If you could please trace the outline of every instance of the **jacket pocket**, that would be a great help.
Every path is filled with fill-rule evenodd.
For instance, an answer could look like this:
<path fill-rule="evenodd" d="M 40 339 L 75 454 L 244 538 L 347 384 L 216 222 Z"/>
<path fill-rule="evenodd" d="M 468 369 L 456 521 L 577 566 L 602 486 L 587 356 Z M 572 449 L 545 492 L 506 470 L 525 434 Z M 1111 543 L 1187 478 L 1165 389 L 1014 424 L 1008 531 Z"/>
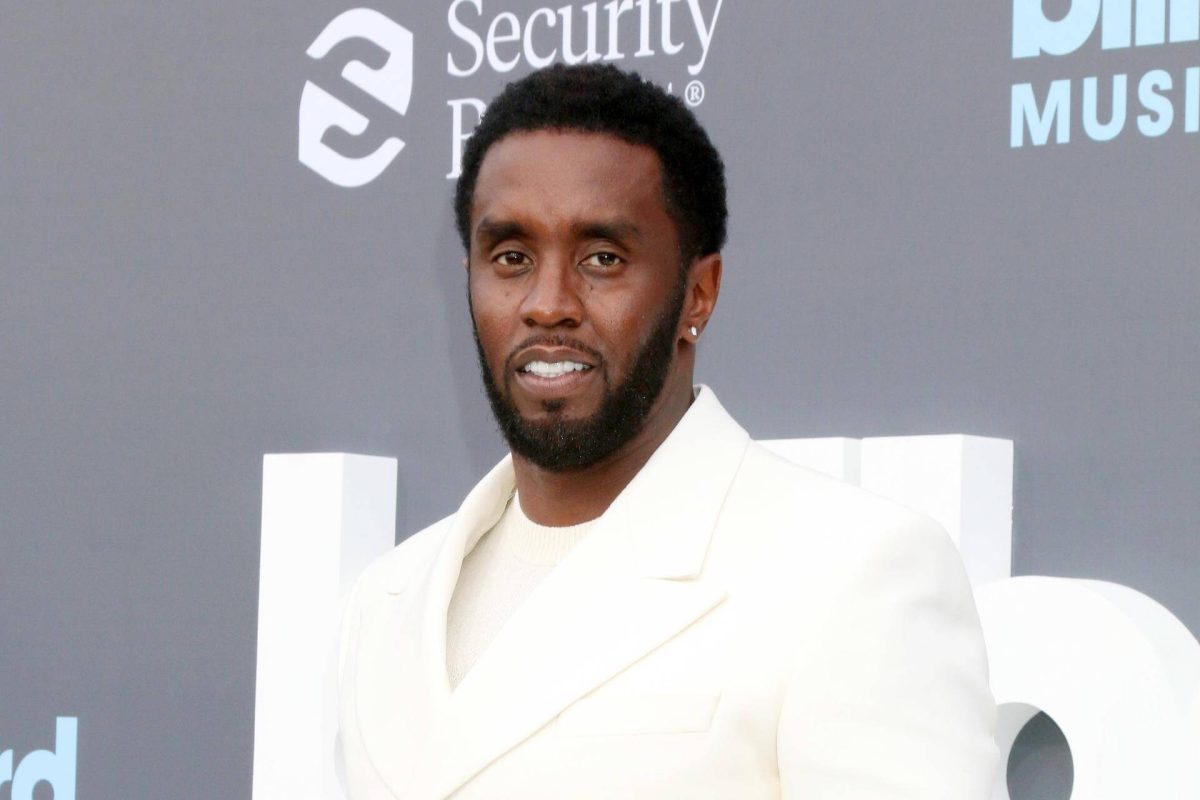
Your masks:
<path fill-rule="evenodd" d="M 637 692 L 624 691 L 620 692 L 600 692 L 581 699 L 563 711 L 558 718 L 558 730 L 566 735 L 606 735 L 703 732 L 709 729 L 720 697 L 720 691 L 649 691 Z"/>

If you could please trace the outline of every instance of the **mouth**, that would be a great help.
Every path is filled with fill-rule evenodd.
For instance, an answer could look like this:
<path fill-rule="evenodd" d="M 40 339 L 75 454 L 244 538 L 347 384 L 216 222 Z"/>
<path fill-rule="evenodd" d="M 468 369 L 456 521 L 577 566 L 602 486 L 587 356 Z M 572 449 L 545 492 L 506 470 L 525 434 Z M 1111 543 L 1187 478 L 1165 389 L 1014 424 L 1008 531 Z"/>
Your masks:
<path fill-rule="evenodd" d="M 555 346 L 551 347 L 535 346 L 519 352 L 513 363 L 516 385 L 520 392 L 543 404 L 552 400 L 565 400 L 588 389 L 594 381 L 594 377 L 602 372 L 598 368 L 599 358 L 581 350 L 570 347 Z"/>
<path fill-rule="evenodd" d="M 575 361 L 557 361 L 535 360 L 529 362 L 519 369 L 519 372 L 541 379 L 552 380 L 574 373 L 586 372 L 592 369 L 591 365 Z"/>
<path fill-rule="evenodd" d="M 548 401 L 563 401 L 580 394 L 593 383 L 592 378 L 597 371 L 590 365 L 574 360 L 553 361 L 538 359 L 527 363 L 516 370 L 516 384 L 520 391 L 544 406 Z"/>

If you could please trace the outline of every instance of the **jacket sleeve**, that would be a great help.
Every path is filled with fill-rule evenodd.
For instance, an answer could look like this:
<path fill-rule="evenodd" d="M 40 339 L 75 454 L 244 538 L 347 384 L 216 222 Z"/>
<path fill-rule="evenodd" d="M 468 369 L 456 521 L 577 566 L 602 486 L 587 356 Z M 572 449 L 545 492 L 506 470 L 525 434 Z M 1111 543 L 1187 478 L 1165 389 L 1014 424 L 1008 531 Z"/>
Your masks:
<path fill-rule="evenodd" d="M 974 601 L 958 552 L 944 531 L 930 520 L 914 515 L 903 524 L 876 538 L 851 570 L 816 641 L 801 643 L 782 706 L 777 740 L 782 799 L 795 800 L 986 800 L 991 797 L 997 758 L 994 741 L 995 705 L 989 688 L 986 655 Z"/>

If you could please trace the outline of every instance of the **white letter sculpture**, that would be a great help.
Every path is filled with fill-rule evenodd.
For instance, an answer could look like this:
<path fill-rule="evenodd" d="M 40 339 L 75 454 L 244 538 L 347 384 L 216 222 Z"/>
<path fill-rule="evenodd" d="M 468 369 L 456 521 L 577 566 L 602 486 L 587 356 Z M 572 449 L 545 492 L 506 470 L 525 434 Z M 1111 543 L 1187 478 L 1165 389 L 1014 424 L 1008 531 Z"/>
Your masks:
<path fill-rule="evenodd" d="M 344 599 L 355 578 L 372 559 L 394 547 L 397 467 L 395 459 L 333 453 L 321 454 L 267 455 L 264 460 L 253 779 L 252 800 L 340 800 L 343 796 L 335 770 L 336 704 L 336 643 Z"/>

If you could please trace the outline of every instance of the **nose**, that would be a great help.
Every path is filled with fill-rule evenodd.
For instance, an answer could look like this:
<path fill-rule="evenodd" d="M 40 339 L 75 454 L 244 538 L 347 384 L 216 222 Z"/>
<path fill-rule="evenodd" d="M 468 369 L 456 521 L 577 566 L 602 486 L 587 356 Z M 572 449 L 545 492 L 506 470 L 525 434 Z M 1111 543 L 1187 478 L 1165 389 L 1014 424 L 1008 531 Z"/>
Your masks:
<path fill-rule="evenodd" d="M 567 258 L 550 258 L 542 261 L 535 270 L 529 290 L 521 306 L 520 312 L 526 325 L 532 327 L 552 328 L 562 326 L 574 328 L 579 326 L 582 320 L 583 309 L 580 296 L 579 276 Z"/>

